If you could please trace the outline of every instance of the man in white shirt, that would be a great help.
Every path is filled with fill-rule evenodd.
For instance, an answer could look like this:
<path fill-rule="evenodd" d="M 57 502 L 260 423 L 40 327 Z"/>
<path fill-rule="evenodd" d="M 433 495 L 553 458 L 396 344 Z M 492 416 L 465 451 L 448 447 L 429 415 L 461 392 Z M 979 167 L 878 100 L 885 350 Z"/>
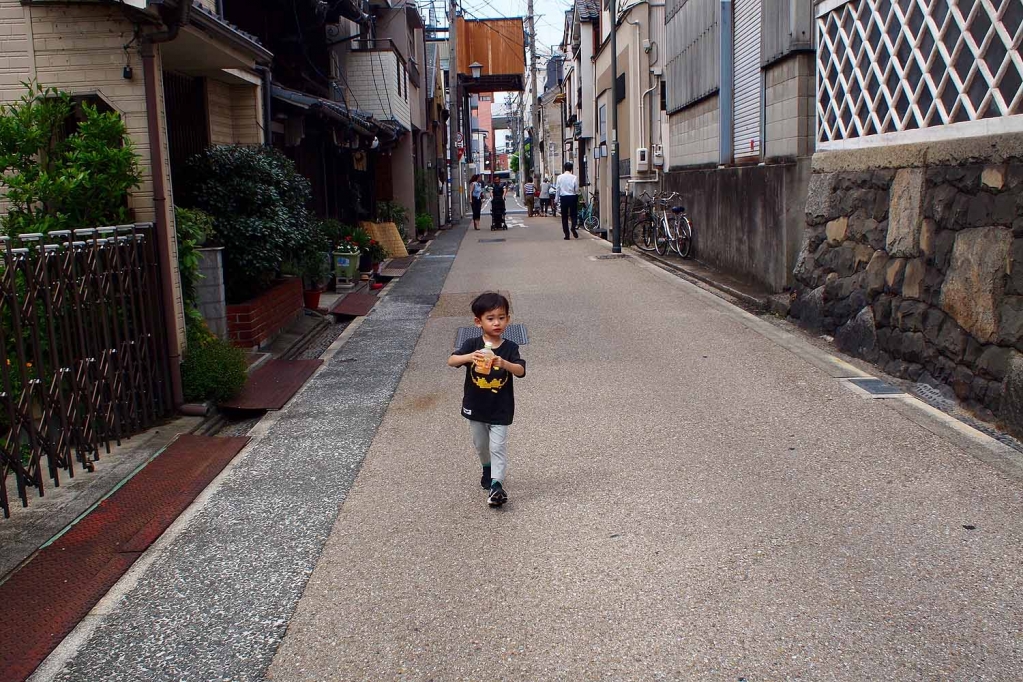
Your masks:
<path fill-rule="evenodd" d="M 561 206 L 562 216 L 562 224 L 565 240 L 569 240 L 569 218 L 571 218 L 571 233 L 578 240 L 577 221 L 578 197 L 579 187 L 577 177 L 572 173 L 574 165 L 570 162 L 565 162 L 564 171 L 556 180 L 556 193 Z"/>

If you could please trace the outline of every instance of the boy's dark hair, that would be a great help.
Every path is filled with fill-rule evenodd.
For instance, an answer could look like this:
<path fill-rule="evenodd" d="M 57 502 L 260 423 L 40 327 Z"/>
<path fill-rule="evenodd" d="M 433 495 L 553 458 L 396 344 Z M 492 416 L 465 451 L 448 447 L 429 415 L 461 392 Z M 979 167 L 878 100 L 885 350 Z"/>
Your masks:
<path fill-rule="evenodd" d="M 504 296 L 495 292 L 485 292 L 474 299 L 471 304 L 471 309 L 475 318 L 480 318 L 488 312 L 498 309 L 504 309 L 505 313 L 510 313 L 510 301 Z"/>

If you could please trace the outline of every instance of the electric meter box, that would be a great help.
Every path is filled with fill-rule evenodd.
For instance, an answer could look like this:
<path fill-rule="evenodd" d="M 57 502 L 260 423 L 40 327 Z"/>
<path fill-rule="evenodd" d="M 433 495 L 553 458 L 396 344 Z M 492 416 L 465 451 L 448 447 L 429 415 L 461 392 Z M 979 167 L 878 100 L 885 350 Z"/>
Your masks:
<path fill-rule="evenodd" d="M 650 168 L 649 150 L 646 148 L 636 148 L 636 172 L 649 172 Z"/>

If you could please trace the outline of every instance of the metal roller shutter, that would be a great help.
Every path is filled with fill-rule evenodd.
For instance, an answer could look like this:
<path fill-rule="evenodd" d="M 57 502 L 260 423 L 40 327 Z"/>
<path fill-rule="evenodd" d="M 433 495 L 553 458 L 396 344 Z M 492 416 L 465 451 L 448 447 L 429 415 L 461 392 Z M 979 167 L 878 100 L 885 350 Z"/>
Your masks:
<path fill-rule="evenodd" d="M 761 105 L 762 89 L 761 64 L 761 0 L 734 0 L 734 139 L 734 156 L 736 160 L 761 157 Z"/>

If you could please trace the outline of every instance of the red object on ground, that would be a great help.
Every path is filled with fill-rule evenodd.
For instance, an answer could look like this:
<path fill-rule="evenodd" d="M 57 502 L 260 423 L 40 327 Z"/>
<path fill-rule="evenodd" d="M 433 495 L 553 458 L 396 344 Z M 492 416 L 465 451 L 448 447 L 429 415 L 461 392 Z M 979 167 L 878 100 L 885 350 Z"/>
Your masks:
<path fill-rule="evenodd" d="M 289 401 L 323 362 L 323 359 L 305 360 L 288 360 L 274 359 L 255 370 L 249 377 L 241 393 L 233 399 L 220 405 L 225 408 L 244 410 L 279 410 Z"/>
<path fill-rule="evenodd" d="M 368 314 L 378 300 L 376 296 L 362 293 L 350 293 L 338 302 L 331 310 L 331 314 L 343 316 L 354 317 L 363 316 Z"/>
<path fill-rule="evenodd" d="M 381 290 L 384 286 L 384 284 L 380 282 L 375 282 L 370 285 L 370 289 L 373 290 Z"/>
<path fill-rule="evenodd" d="M 316 288 L 315 290 L 305 290 L 303 293 L 303 297 L 304 307 L 313 310 L 318 310 L 322 291 Z"/>
<path fill-rule="evenodd" d="M 0 621 L 0 682 L 25 680 L 87 614 L 137 559 L 191 503 L 241 450 L 248 441 L 248 437 L 222 438 L 189 435 L 181 436 L 123 486 L 102 502 L 58 539 L 40 551 L 0 586 L 0 601 L 5 615 Z"/>
<path fill-rule="evenodd" d="M 302 313 L 304 303 L 302 282 L 300 278 L 283 279 L 271 289 L 251 300 L 241 304 L 228 305 L 226 310 L 229 339 L 234 345 L 245 348 L 257 347 L 277 334 Z"/>

